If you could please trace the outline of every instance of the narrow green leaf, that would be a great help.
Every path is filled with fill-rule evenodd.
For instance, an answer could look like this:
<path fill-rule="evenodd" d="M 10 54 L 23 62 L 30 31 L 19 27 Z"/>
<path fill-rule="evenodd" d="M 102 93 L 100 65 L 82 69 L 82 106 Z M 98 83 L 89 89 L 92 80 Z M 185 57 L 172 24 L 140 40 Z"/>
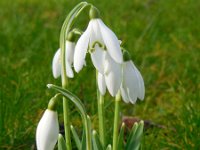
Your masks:
<path fill-rule="evenodd" d="M 82 139 L 81 146 L 81 150 L 86 150 L 86 137 L 85 130 L 83 130 Z"/>
<path fill-rule="evenodd" d="M 142 135 L 143 134 L 144 122 L 142 121 L 140 121 L 138 127 L 137 132 L 135 134 L 136 139 L 139 139 Z"/>
<path fill-rule="evenodd" d="M 87 122 L 89 134 L 85 136 L 89 136 L 88 139 L 90 139 L 89 144 L 91 148 L 92 146 L 92 129 L 91 120 L 89 116 L 87 114 Z"/>
<path fill-rule="evenodd" d="M 123 122 L 121 127 L 118 139 L 118 150 L 124 150 L 124 133 L 125 127 L 125 123 Z"/>
<path fill-rule="evenodd" d="M 72 134 L 74 138 L 74 140 L 78 149 L 79 150 L 81 150 L 81 142 L 76 131 L 72 125 L 70 126 L 72 133 Z"/>
<path fill-rule="evenodd" d="M 58 138 L 58 150 L 66 150 L 65 140 L 64 139 L 61 133 L 60 135 L 59 133 Z"/>
<path fill-rule="evenodd" d="M 137 122 L 135 123 L 134 124 L 129 135 L 126 145 L 126 148 L 125 149 L 129 148 L 128 147 L 128 145 L 130 145 L 132 138 L 136 131 L 138 127 L 138 123 Z"/>
<path fill-rule="evenodd" d="M 143 133 L 144 123 L 143 121 L 140 121 L 135 133 L 132 135 L 131 141 L 128 146 L 127 149 L 128 150 L 138 150 L 140 146 L 140 144 L 141 138 Z"/>
<path fill-rule="evenodd" d="M 63 95 L 71 100 L 77 107 L 82 117 L 85 117 L 83 118 L 87 123 L 87 115 L 86 110 L 83 104 L 79 98 L 75 95 L 69 91 L 65 89 L 62 89 L 64 88 L 51 84 L 46 85 L 49 87 L 47 88 L 51 88 L 59 92 Z"/>
<path fill-rule="evenodd" d="M 93 149 L 96 150 L 103 150 L 103 146 L 101 142 L 100 141 L 99 136 L 98 136 L 96 131 L 94 130 L 92 134 L 93 136 L 92 137 Z"/>

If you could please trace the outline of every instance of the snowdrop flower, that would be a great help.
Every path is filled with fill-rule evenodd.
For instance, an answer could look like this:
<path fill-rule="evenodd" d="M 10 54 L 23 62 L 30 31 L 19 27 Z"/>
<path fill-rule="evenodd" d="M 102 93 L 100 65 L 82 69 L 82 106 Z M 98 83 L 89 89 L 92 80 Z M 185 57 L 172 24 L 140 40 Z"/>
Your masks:
<path fill-rule="evenodd" d="M 65 61 L 66 69 L 66 73 L 69 78 L 73 78 L 74 76 L 74 74 L 71 66 L 72 66 L 74 54 L 75 43 L 73 42 L 75 41 L 69 40 L 66 41 L 65 50 L 66 50 L 65 53 Z M 61 49 L 59 48 L 56 52 L 53 58 L 52 67 L 53 74 L 54 78 L 58 78 L 61 74 Z"/>
<path fill-rule="evenodd" d="M 142 77 L 140 73 L 131 60 L 129 55 L 127 51 L 124 51 L 124 61 L 122 69 L 123 74 L 123 78 L 122 83 L 120 90 L 122 97 L 123 101 L 127 103 L 131 102 L 133 105 L 136 101 L 138 97 L 142 101 L 144 98 L 145 91 L 143 78 Z"/>
<path fill-rule="evenodd" d="M 52 107 L 52 101 L 50 101 L 48 108 L 49 109 L 46 109 L 37 127 L 36 134 L 36 139 L 37 149 L 40 150 L 53 150 L 57 141 L 58 136 L 59 132 L 58 114 L 57 113 L 54 106 Z M 54 98 L 50 99 L 53 100 Z"/>
<path fill-rule="evenodd" d="M 90 12 L 90 17 L 91 19 L 88 26 L 86 30 L 81 36 L 77 42 L 75 49 L 74 56 L 74 67 L 76 72 L 79 72 L 83 67 L 86 55 L 88 48 L 94 48 L 94 52 L 96 50 L 94 47 L 94 43 L 97 42 L 101 43 L 101 44 L 105 45 L 108 52 L 114 61 L 118 63 L 122 63 L 123 58 L 122 57 L 122 53 L 120 47 L 120 45 L 116 36 L 102 21 L 99 17 L 99 13 L 97 9 L 95 7 L 91 7 Z"/>
<path fill-rule="evenodd" d="M 124 61 L 122 65 L 117 63 L 107 54 L 106 54 L 103 66 L 104 73 L 102 74 L 99 70 L 98 74 L 98 78 L 97 81 L 99 90 L 102 95 L 105 95 L 106 91 L 106 87 L 111 95 L 112 96 L 116 96 L 117 92 L 120 90 L 121 96 L 122 94 L 122 99 L 127 103 L 132 102 L 130 103 L 134 104 L 138 98 L 142 100 L 144 99 L 145 90 L 144 87 L 144 82 L 142 77 L 140 73 L 131 60 L 129 55 L 127 51 L 124 51 Z"/>
<path fill-rule="evenodd" d="M 111 96 L 116 96 L 116 95 L 120 88 L 122 80 L 122 73 L 121 64 L 118 63 L 113 60 L 110 55 L 106 52 L 104 57 L 103 70 L 103 74 L 99 69 L 98 76 L 98 87 L 101 94 L 104 95 L 106 91 L 106 86 Z"/>

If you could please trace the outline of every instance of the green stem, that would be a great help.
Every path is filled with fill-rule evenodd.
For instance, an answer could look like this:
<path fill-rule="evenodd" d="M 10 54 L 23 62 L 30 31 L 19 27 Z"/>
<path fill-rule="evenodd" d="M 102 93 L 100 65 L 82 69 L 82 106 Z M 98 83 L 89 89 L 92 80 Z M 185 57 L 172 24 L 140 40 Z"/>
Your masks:
<path fill-rule="evenodd" d="M 118 136 L 119 122 L 120 117 L 119 119 L 120 107 L 121 96 L 119 91 L 115 99 L 115 107 L 114 118 L 114 122 L 113 137 L 113 150 L 117 150 L 117 146 Z"/>
<path fill-rule="evenodd" d="M 91 133 L 92 129 L 91 124 L 91 120 L 89 116 L 87 114 L 87 122 L 85 123 L 87 127 L 86 130 L 86 136 L 87 146 L 87 150 L 92 150 L 92 144 Z"/>
<path fill-rule="evenodd" d="M 63 98 L 63 106 L 64 120 L 64 127 L 65 133 L 66 145 L 67 149 L 71 150 L 72 149 L 71 144 L 71 140 L 70 127 L 69 129 L 70 125 L 70 121 L 69 110 L 68 100 L 64 97 Z"/>
<path fill-rule="evenodd" d="M 100 140 L 103 146 L 105 147 L 105 119 L 104 104 L 104 97 L 100 92 L 98 88 L 98 84 L 97 87 L 97 96 L 98 106 L 98 110 L 99 126 L 99 130 Z M 96 81 L 98 81 L 98 70 L 96 73 Z"/>
<path fill-rule="evenodd" d="M 62 87 L 65 89 L 69 88 L 68 87 L 68 79 L 66 73 L 65 55 L 65 42 L 66 38 L 72 27 L 75 21 L 75 20 L 84 8 L 89 5 L 85 2 L 82 2 L 75 6 L 74 8 L 69 14 L 65 20 L 61 29 L 60 38 L 61 57 L 62 71 L 61 70 L 62 75 Z M 68 150 L 70 150 L 72 149 L 71 142 L 70 127 L 70 123 L 69 108 L 68 101 L 64 96 L 63 98 L 63 108 L 64 124 L 65 132 L 66 146 Z"/>
<path fill-rule="evenodd" d="M 98 104 L 98 108 L 99 122 L 99 129 L 100 139 L 102 143 L 103 146 L 105 146 L 105 130 L 104 115 L 104 96 L 100 94 L 99 95 Z"/>
<path fill-rule="evenodd" d="M 68 85 L 68 79 L 66 73 L 65 55 L 65 42 L 66 34 L 65 36 L 66 27 L 67 27 L 65 23 L 64 21 L 64 23 L 61 30 L 60 39 L 61 55 L 62 71 L 61 70 L 62 76 L 61 74 L 62 80 L 62 87 L 65 89 L 67 89 Z M 64 96 L 63 98 L 63 110 L 64 124 L 65 136 L 66 146 L 68 150 L 71 150 L 72 149 L 71 144 L 70 126 L 70 121 L 69 110 L 68 101 Z"/>

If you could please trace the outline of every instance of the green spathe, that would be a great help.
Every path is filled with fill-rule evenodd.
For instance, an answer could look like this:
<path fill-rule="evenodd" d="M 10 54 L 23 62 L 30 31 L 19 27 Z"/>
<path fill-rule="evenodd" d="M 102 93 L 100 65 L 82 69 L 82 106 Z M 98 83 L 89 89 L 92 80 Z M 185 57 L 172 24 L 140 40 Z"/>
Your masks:
<path fill-rule="evenodd" d="M 58 98 L 60 94 L 56 94 L 55 96 L 51 98 L 48 104 L 48 109 L 54 111 L 56 111 L 57 104 Z"/>
<path fill-rule="evenodd" d="M 100 18 L 100 13 L 98 9 L 96 7 L 92 6 L 91 7 L 89 12 L 89 16 L 91 20 L 92 19 Z"/>
<path fill-rule="evenodd" d="M 71 42 L 75 42 L 75 35 L 73 31 L 72 31 L 68 33 L 66 40 L 67 40 Z"/>

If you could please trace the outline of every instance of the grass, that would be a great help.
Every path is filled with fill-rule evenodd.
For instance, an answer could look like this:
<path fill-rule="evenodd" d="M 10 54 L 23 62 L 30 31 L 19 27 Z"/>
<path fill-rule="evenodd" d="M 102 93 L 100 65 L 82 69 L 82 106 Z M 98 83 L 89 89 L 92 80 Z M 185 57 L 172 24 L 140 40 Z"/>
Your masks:
<path fill-rule="evenodd" d="M 156 128 L 148 129 L 143 139 L 142 149 L 160 149 L 164 150 L 173 149 L 199 149 L 200 127 L 200 105 L 199 101 L 200 97 L 200 68 L 199 64 L 200 60 L 200 31 L 199 8 L 200 2 L 193 0 L 171 0 L 165 1 L 147 0 L 141 1 L 137 0 L 131 1 L 116 0 L 115 2 L 103 0 L 98 2 L 90 0 L 89 2 L 95 4 L 101 12 L 102 18 L 107 25 L 113 29 L 120 39 L 124 41 L 124 47 L 130 51 L 134 62 L 141 72 L 144 78 L 146 89 L 146 96 L 144 102 L 139 102 L 135 105 L 122 105 L 122 114 L 135 116 L 165 126 L 165 128 Z M 59 34 L 61 26 L 67 14 L 79 1 L 53 0 L 45 1 L 33 0 L 17 0 L 14 2 L 10 0 L 1 0 L 0 5 L 0 83 L 0 149 L 32 149 L 35 142 L 35 132 L 37 124 L 41 116 L 47 105 L 48 101 L 54 94 L 46 88 L 46 83 L 52 83 L 60 85 L 60 80 L 54 80 L 52 76 L 51 65 L 52 58 L 59 45 Z M 77 94 L 83 101 L 86 105 L 88 112 L 91 116 L 94 122 L 97 122 L 97 117 L 95 97 L 95 80 L 90 80 L 96 76 L 92 66 L 88 61 L 88 66 L 80 74 L 76 74 L 75 79 L 70 80 L 70 90 Z M 80 28 L 85 29 L 88 20 L 86 12 L 77 24 Z M 107 98 L 106 104 L 109 109 L 106 117 L 112 117 L 113 113 L 113 102 Z M 71 105 L 73 121 L 76 126 L 80 126 L 79 116 Z M 107 120 L 107 128 L 111 126 L 112 122 Z M 93 128 L 97 128 L 95 123 Z"/>

